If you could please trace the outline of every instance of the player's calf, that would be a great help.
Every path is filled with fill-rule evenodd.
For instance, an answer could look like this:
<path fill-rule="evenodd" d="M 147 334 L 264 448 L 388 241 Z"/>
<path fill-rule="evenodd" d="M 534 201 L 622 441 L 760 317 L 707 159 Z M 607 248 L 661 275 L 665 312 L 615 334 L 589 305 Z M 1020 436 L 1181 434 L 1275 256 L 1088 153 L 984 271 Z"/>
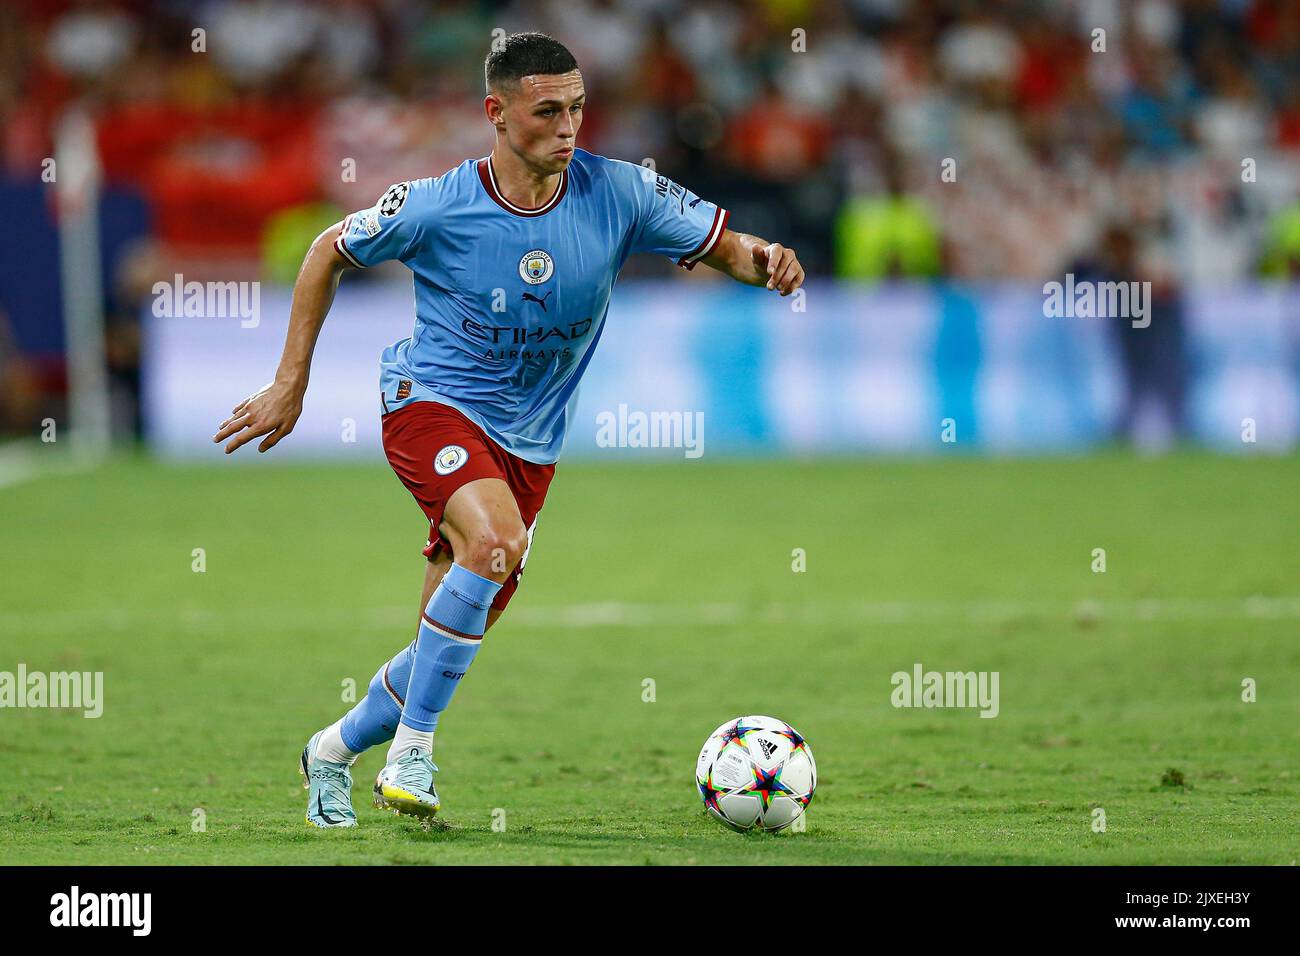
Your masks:
<path fill-rule="evenodd" d="M 432 779 L 436 769 L 431 760 L 433 735 L 438 721 L 478 652 L 495 596 L 527 550 L 527 533 L 509 485 L 498 478 L 473 480 L 455 491 L 449 499 L 439 531 L 450 544 L 454 558 L 423 611 L 400 721 L 389 751 L 388 762 L 376 781 L 375 804 L 404 813 L 431 815 L 439 806 Z"/>
<path fill-rule="evenodd" d="M 461 679 L 465 676 L 479 648 L 486 626 L 489 609 L 502 584 L 455 562 L 444 576 L 423 612 L 400 722 L 389 752 L 390 763 L 413 748 L 429 754 L 432 749 L 432 738 L 440 713 L 445 709 Z"/>

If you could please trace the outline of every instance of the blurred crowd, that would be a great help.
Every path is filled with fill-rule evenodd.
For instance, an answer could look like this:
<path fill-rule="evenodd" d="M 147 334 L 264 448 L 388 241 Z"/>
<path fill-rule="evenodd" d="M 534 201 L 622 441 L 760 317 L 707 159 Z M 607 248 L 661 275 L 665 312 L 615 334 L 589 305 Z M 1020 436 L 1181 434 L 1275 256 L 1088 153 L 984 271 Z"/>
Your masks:
<path fill-rule="evenodd" d="M 581 65 L 591 98 L 582 139 L 594 151 L 655 166 L 746 213 L 732 221 L 802 240 L 812 271 L 868 278 L 890 273 L 1037 279 L 1058 272 L 1120 219 L 1150 238 L 1146 254 L 1183 278 L 1227 279 L 1295 267 L 1294 208 L 1300 177 L 1300 2 L 1275 0 L 531 0 L 527 3 L 443 0 L 20 0 L 0 13 L 0 112 L 7 174 L 32 176 L 51 149 L 52 122 L 71 101 L 93 106 L 108 176 L 147 191 L 158 235 L 176 246 L 245 251 L 256 246 L 278 266 L 276 239 L 298 220 L 367 204 L 391 181 L 438 173 L 492 145 L 482 114 L 482 61 L 495 32 L 542 28 L 569 45 Z"/>
<path fill-rule="evenodd" d="M 7 182 L 37 179 L 59 115 L 75 104 L 91 111 L 108 184 L 139 194 L 147 211 L 147 242 L 124 259 L 127 278 L 219 261 L 221 270 L 289 281 L 314 232 L 347 211 L 370 204 L 390 182 L 437 174 L 492 147 L 482 112 L 482 61 L 494 36 L 530 28 L 550 32 L 575 52 L 590 96 L 580 146 L 655 167 L 732 210 L 734 226 L 794 244 L 812 274 L 871 280 L 901 276 L 1042 282 L 1101 255 L 1108 236 L 1123 232 L 1137 276 L 1166 284 L 1300 275 L 1300 3 L 1295 0 L 528 0 L 17 0 L 0 7 L 0 168 Z M 637 263 L 632 268 L 668 275 L 665 264 Z"/>

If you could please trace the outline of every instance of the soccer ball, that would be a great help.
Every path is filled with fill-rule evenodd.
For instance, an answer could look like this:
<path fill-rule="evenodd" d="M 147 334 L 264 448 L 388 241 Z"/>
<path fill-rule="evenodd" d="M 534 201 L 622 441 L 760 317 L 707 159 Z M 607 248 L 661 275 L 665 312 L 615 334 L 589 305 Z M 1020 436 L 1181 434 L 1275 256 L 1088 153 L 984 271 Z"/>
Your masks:
<path fill-rule="evenodd" d="M 740 831 L 756 828 L 774 833 L 788 826 L 801 816 L 812 799 L 816 784 L 816 768 L 812 752 L 804 738 L 786 722 L 767 716 L 744 716 L 726 722 L 716 729 L 705 742 L 697 761 L 696 782 L 707 812 L 725 825 Z"/>

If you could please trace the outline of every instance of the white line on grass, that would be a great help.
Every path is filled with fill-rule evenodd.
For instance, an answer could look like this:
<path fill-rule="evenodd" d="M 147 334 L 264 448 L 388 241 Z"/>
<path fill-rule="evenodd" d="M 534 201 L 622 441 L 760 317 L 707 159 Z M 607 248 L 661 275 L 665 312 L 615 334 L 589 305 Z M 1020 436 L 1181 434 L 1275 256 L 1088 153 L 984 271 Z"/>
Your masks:
<path fill-rule="evenodd" d="M 900 625 L 927 622 L 981 624 L 1021 621 L 1037 621 L 1074 624 L 1119 621 L 1292 620 L 1300 618 L 1300 597 L 1255 597 L 1207 599 L 1058 600 L 912 601 L 749 605 L 737 602 L 690 604 L 607 602 L 545 606 L 516 601 L 503 621 L 515 627 L 575 629 L 684 627 Z M 230 634 L 351 629 L 415 630 L 416 614 L 413 607 L 391 606 L 320 608 L 309 611 L 289 607 L 200 609 L 158 606 L 141 611 L 118 606 L 82 611 L 0 610 L 0 633 L 75 633 L 89 626 L 100 632 L 138 630 L 160 625 L 182 632 Z"/>
<path fill-rule="evenodd" d="M 42 477 L 69 475 L 85 472 L 101 464 L 104 459 L 91 455 L 81 455 L 60 449 L 54 450 L 37 442 L 33 439 L 15 441 L 0 447 L 0 489 L 21 484 Z"/>
<path fill-rule="evenodd" d="M 39 472 L 36 456 L 31 449 L 24 444 L 15 444 L 0 447 L 0 488 L 21 483 L 35 477 Z"/>

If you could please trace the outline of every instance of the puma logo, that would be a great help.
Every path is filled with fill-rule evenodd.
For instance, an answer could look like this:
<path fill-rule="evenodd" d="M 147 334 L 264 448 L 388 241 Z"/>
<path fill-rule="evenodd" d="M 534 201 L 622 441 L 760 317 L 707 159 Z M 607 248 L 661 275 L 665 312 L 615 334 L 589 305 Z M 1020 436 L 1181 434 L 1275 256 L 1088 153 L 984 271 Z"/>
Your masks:
<path fill-rule="evenodd" d="M 521 297 L 525 300 L 534 302 L 542 306 L 543 312 L 547 312 L 546 300 L 555 291 L 552 289 L 546 293 L 543 297 L 539 298 L 529 292 L 523 292 Z"/>

